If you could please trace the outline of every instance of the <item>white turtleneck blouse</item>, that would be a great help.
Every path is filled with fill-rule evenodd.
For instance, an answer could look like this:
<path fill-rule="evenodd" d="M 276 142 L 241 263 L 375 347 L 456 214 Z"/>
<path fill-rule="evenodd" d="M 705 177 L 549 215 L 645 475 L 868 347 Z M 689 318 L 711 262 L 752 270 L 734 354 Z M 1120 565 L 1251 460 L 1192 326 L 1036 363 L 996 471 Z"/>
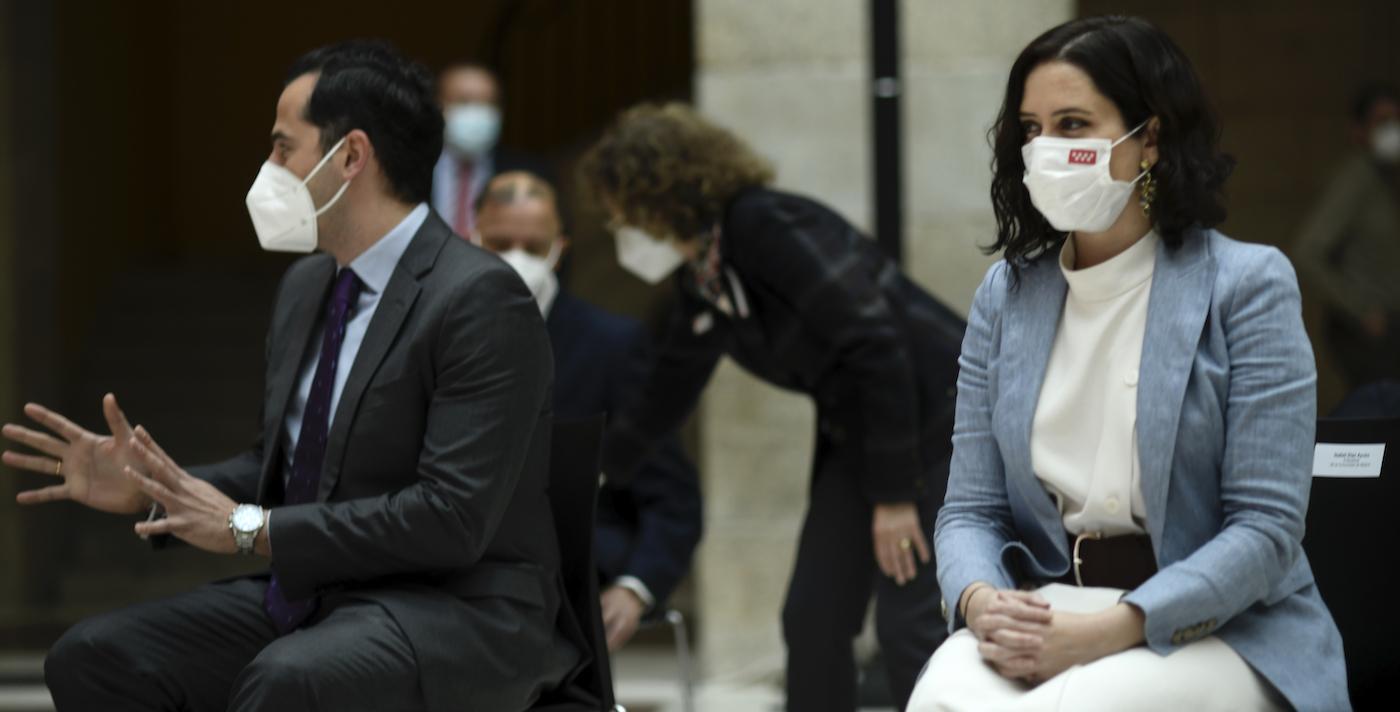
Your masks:
<path fill-rule="evenodd" d="M 1033 420 L 1031 448 L 1033 470 L 1058 504 L 1066 530 L 1072 533 L 1099 532 L 1106 536 L 1145 533 L 1145 509 L 1142 498 L 1136 431 L 1137 386 L 1158 237 L 1151 231 L 1127 250 L 1096 266 L 1076 270 L 1074 240 L 1067 239 L 1058 257 L 1069 288 Z"/>

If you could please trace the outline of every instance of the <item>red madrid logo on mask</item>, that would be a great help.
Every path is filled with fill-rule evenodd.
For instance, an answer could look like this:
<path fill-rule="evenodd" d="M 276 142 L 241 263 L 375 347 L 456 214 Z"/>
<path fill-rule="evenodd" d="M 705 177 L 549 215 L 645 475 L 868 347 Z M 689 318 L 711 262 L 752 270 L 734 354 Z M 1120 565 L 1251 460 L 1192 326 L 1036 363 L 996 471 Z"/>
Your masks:
<path fill-rule="evenodd" d="M 1097 151 L 1085 149 L 1071 149 L 1068 155 L 1068 163 L 1072 165 L 1094 165 L 1097 161 Z"/>

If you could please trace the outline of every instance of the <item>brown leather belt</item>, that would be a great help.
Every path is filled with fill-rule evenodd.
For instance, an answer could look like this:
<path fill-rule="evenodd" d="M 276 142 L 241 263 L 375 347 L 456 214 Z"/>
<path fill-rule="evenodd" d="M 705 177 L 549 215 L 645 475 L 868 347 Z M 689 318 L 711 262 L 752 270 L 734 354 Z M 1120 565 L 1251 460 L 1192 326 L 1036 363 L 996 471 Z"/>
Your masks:
<path fill-rule="evenodd" d="M 1069 534 L 1068 538 L 1071 554 L 1071 566 L 1069 571 L 1057 580 L 1061 583 L 1089 587 L 1103 587 L 1133 590 L 1157 572 L 1157 566 L 1150 539 L 1147 535 L 1126 535 L 1102 537 L 1097 531 L 1078 535 Z"/>

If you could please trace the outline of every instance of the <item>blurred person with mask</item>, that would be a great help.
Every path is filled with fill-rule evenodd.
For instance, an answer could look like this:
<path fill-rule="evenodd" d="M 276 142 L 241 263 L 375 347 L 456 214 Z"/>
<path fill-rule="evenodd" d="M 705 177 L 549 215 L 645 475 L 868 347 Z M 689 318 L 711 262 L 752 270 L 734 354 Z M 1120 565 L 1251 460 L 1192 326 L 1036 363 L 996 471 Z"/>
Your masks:
<path fill-rule="evenodd" d="M 122 516 L 150 513 L 134 530 L 163 544 L 173 538 L 213 554 L 263 556 L 271 570 L 82 620 L 52 645 L 45 662 L 45 679 L 59 711 L 186 710 L 521 710 L 574 675 L 585 643 L 561 594 L 560 556 L 546 489 L 550 444 L 552 363 L 547 334 L 532 296 L 514 270 L 458 237 L 426 205 L 443 126 L 428 72 L 380 42 L 349 42 L 312 51 L 295 61 L 284 82 L 271 133 L 271 150 L 246 198 L 254 232 L 265 250 L 310 253 L 286 270 L 271 314 L 260 434 L 250 449 L 226 462 L 183 469 L 140 427 L 132 428 L 110 393 L 102 403 L 110 434 L 93 433 L 34 403 L 24 410 L 43 430 L 9 423 L 2 434 L 34 452 L 5 451 L 4 464 L 53 477 L 56 484 L 19 493 L 22 505 L 68 500 Z"/>
<path fill-rule="evenodd" d="M 474 228 L 476 204 L 485 187 L 494 175 L 521 169 L 551 179 L 553 173 L 537 158 L 502 147 L 499 141 L 502 129 L 501 89 L 496 74 L 486 67 L 475 63 L 462 62 L 449 65 L 440 72 L 438 79 L 438 100 L 442 108 L 444 121 L 443 150 L 433 170 L 432 206 L 457 234 L 468 237 Z"/>
<path fill-rule="evenodd" d="M 1360 91 L 1353 102 L 1351 132 L 1358 149 L 1344 162 L 1303 224 L 1296 243 L 1297 264 L 1308 286 L 1315 288 L 1326 309 L 1326 332 L 1330 353 L 1338 360 L 1352 389 L 1380 380 L 1400 378 L 1400 255 L 1400 90 L 1389 84 L 1373 84 Z"/>
<path fill-rule="evenodd" d="M 519 273 L 536 298 L 551 339 L 556 370 L 554 404 L 556 418 L 576 418 L 615 413 L 641 383 L 650 364 L 648 334 L 640 323 L 605 311 L 571 295 L 560 287 L 558 273 L 569 244 L 558 212 L 556 191 L 541 178 L 524 171 L 501 174 L 490 181 L 480 197 L 473 241 L 499 255 Z M 675 434 L 671 432 L 625 488 L 607 481 L 599 492 L 595 552 L 602 586 L 601 605 L 609 649 L 616 651 L 630 639 L 645 615 L 664 610 L 665 602 L 688 570 L 702 531 L 701 500 L 696 470 L 684 453 Z"/>
<path fill-rule="evenodd" d="M 679 297 L 654 368 L 638 399 L 612 419 L 605 443 L 603 469 L 609 478 L 625 479 L 693 409 L 723 355 L 769 383 L 810 396 L 817 406 L 818 430 L 808 507 L 782 618 L 787 654 L 787 707 L 795 712 L 850 711 L 857 706 L 857 674 L 852 642 L 862 629 L 872 593 L 876 601 L 876 632 L 894 698 L 902 706 L 923 663 L 946 635 L 929 545 L 934 517 L 944 490 L 962 320 L 908 279 L 880 248 L 824 204 L 770 188 L 773 170 L 736 136 L 680 104 L 638 106 L 624 113 L 591 149 L 582 163 L 583 179 L 611 215 L 620 265 L 650 284 L 673 278 Z"/>

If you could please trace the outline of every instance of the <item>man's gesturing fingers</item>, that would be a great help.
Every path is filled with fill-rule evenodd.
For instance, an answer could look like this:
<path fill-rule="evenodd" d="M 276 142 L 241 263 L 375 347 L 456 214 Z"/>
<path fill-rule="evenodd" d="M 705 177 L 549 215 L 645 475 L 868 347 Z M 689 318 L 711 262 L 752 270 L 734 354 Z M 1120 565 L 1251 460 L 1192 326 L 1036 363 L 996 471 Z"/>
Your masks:
<path fill-rule="evenodd" d="M 25 404 L 24 411 L 27 416 L 56 433 L 69 442 L 79 440 L 89 433 L 63 416 L 36 403 Z"/>
<path fill-rule="evenodd" d="M 143 493 L 169 510 L 174 499 L 174 494 L 166 485 L 128 466 L 124 468 L 123 472 Z"/>
<path fill-rule="evenodd" d="M 154 438 L 144 426 L 137 426 L 134 432 L 134 435 L 139 443 L 152 453 L 169 471 L 178 473 L 183 472 L 179 466 L 154 439 Z"/>
<path fill-rule="evenodd" d="M 144 465 L 151 479 L 155 480 L 169 490 L 176 491 L 182 489 L 182 471 L 167 457 L 155 450 L 159 447 L 150 439 L 147 433 L 143 439 L 144 430 L 138 425 L 136 437 L 131 440 L 133 451 Z"/>
<path fill-rule="evenodd" d="M 19 492 L 16 496 L 16 500 L 19 504 L 28 505 L 40 504 L 57 501 L 71 499 L 67 485 L 64 485 L 55 485 L 33 490 Z"/>
<path fill-rule="evenodd" d="M 174 520 L 168 517 L 151 521 L 145 521 L 137 522 L 134 528 L 137 535 L 146 538 L 159 535 L 174 535 Z"/>
<path fill-rule="evenodd" d="M 67 446 L 64 442 L 47 434 L 14 424 L 7 424 L 3 426 L 3 436 L 10 440 L 27 446 L 33 449 L 59 459 L 63 457 Z M 54 474 L 51 467 L 47 474 Z"/>
<path fill-rule="evenodd" d="M 114 394 L 109 393 L 104 396 L 103 403 L 103 413 L 112 435 L 120 442 L 128 440 L 132 433 L 132 428 L 124 413 L 119 407 Z"/>
<path fill-rule="evenodd" d="M 15 468 L 52 476 L 60 476 L 59 461 L 52 458 L 30 455 L 9 451 L 5 451 L 1 457 L 4 464 Z"/>

